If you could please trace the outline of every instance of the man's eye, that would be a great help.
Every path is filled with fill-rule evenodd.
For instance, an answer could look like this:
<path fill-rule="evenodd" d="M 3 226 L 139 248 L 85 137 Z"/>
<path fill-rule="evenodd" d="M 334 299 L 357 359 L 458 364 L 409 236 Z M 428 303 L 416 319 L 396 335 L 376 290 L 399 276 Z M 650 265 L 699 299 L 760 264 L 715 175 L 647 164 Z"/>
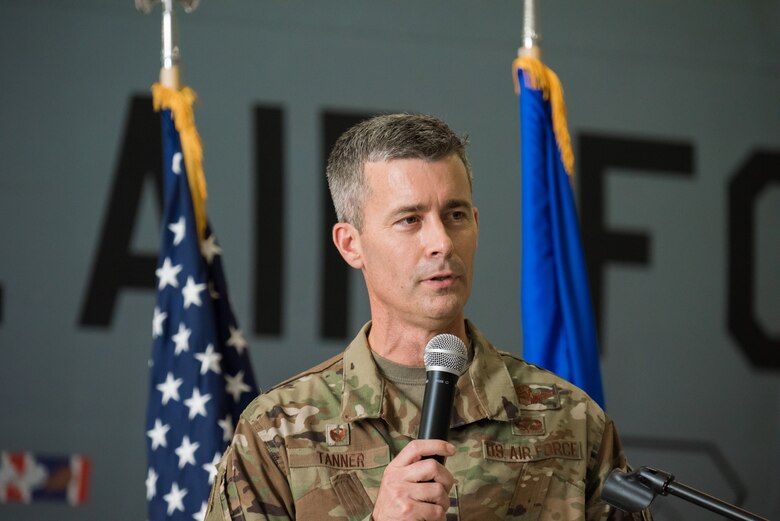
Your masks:
<path fill-rule="evenodd" d="M 462 211 L 456 211 L 452 212 L 451 217 L 454 220 L 462 220 L 467 218 L 466 213 Z"/>
<path fill-rule="evenodd" d="M 410 216 L 402 219 L 401 220 L 402 223 L 408 225 L 415 224 L 420 220 L 415 216 Z"/>

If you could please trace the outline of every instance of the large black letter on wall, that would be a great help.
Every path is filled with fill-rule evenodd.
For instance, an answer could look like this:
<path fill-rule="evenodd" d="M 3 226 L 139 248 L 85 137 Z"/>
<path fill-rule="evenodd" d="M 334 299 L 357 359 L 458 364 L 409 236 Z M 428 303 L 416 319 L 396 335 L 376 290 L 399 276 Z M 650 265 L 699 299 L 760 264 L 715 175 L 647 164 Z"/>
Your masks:
<path fill-rule="evenodd" d="M 129 250 L 133 231 L 136 222 L 144 184 L 147 178 L 152 178 L 160 211 L 162 211 L 162 153 L 160 116 L 153 111 L 151 98 L 147 96 L 134 96 L 131 100 L 129 114 L 126 121 L 120 158 L 115 174 L 97 253 L 79 320 L 80 326 L 110 326 L 118 295 L 122 288 L 155 289 L 156 255 L 135 255 Z"/>
<path fill-rule="evenodd" d="M 780 338 L 771 338 L 756 319 L 755 308 L 756 281 L 755 270 L 756 245 L 755 240 L 755 204 L 760 194 L 772 183 L 780 184 L 780 153 L 759 151 L 753 154 L 745 164 L 735 175 L 729 185 L 729 246 L 728 321 L 729 329 L 753 365 L 764 368 L 780 369 Z"/>
<path fill-rule="evenodd" d="M 254 110 L 254 144 L 256 152 L 255 169 L 255 223 L 254 256 L 255 260 L 254 281 L 254 307 L 253 327 L 255 334 L 280 335 L 282 331 L 284 244 L 283 240 L 284 224 L 284 163 L 283 110 L 278 107 L 257 106 Z"/>
<path fill-rule="evenodd" d="M 636 234 L 606 229 L 605 217 L 607 206 L 605 199 L 605 180 L 610 168 L 633 169 L 665 175 L 693 177 L 693 146 L 687 143 L 671 142 L 582 134 L 579 138 L 580 170 L 580 213 L 584 246 L 591 290 L 598 328 L 602 332 L 604 323 L 603 298 L 604 290 L 603 283 L 605 266 L 611 262 L 638 264 L 650 264 L 649 238 L 647 234 Z"/>
<path fill-rule="evenodd" d="M 323 173 L 323 210 L 322 251 L 323 257 L 322 290 L 320 302 L 320 336 L 325 339 L 345 339 L 348 335 L 349 297 L 349 267 L 343 260 L 333 244 L 331 230 L 337 219 Z M 325 111 L 322 118 L 323 130 L 323 150 L 324 154 L 322 171 L 324 172 L 328 157 L 333 146 L 342 133 L 359 122 L 368 119 L 372 115 Z"/>

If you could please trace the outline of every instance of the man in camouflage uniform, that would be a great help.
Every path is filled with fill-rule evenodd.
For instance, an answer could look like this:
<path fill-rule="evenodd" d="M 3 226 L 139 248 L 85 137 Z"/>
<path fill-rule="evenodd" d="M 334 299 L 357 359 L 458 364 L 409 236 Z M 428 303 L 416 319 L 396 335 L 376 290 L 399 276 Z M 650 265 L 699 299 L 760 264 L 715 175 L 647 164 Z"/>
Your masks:
<path fill-rule="evenodd" d="M 478 210 L 472 205 L 471 174 L 463 141 L 442 122 L 427 116 L 396 115 L 376 117 L 351 129 L 340 138 L 330 156 L 326 175 L 339 219 L 333 230 L 333 241 L 347 264 L 363 272 L 373 316 L 343 353 L 259 396 L 241 416 L 233 439 L 220 464 L 208 508 L 207 521 L 252 520 L 497 520 L 501 519 L 575 521 L 630 518 L 600 501 L 602 483 L 612 468 L 627 466 L 613 423 L 585 393 L 555 375 L 498 350 L 464 316 L 464 307 L 470 294 L 478 231 Z M 457 386 L 449 443 L 439 440 L 417 440 L 425 378 L 422 356 L 427 341 L 438 333 L 454 333 L 469 347 L 469 364 Z M 427 457 L 435 455 L 446 457 L 445 466 Z M 633 519 L 649 519 L 645 512 Z"/>

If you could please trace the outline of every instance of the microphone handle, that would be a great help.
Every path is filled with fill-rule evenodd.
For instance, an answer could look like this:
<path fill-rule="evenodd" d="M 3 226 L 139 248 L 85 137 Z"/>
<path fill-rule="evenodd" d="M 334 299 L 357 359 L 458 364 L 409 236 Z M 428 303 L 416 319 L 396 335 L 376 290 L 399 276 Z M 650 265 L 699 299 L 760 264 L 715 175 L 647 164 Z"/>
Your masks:
<path fill-rule="evenodd" d="M 455 392 L 458 376 L 447 371 L 427 371 L 426 385 L 421 416 L 421 422 L 418 435 L 418 439 L 433 439 L 448 440 L 449 431 Z M 444 458 L 440 456 L 430 456 L 440 463 L 444 465 Z"/>

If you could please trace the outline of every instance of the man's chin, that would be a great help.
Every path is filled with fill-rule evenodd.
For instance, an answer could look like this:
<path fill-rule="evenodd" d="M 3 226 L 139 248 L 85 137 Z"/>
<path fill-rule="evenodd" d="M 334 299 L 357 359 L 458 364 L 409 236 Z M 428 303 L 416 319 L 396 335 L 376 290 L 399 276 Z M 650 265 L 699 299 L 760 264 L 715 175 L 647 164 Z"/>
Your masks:
<path fill-rule="evenodd" d="M 426 308 L 425 313 L 430 319 L 443 322 L 452 321 L 462 318 L 465 305 L 463 299 L 454 295 L 449 295 L 448 298 L 439 297 L 432 300 Z"/>

